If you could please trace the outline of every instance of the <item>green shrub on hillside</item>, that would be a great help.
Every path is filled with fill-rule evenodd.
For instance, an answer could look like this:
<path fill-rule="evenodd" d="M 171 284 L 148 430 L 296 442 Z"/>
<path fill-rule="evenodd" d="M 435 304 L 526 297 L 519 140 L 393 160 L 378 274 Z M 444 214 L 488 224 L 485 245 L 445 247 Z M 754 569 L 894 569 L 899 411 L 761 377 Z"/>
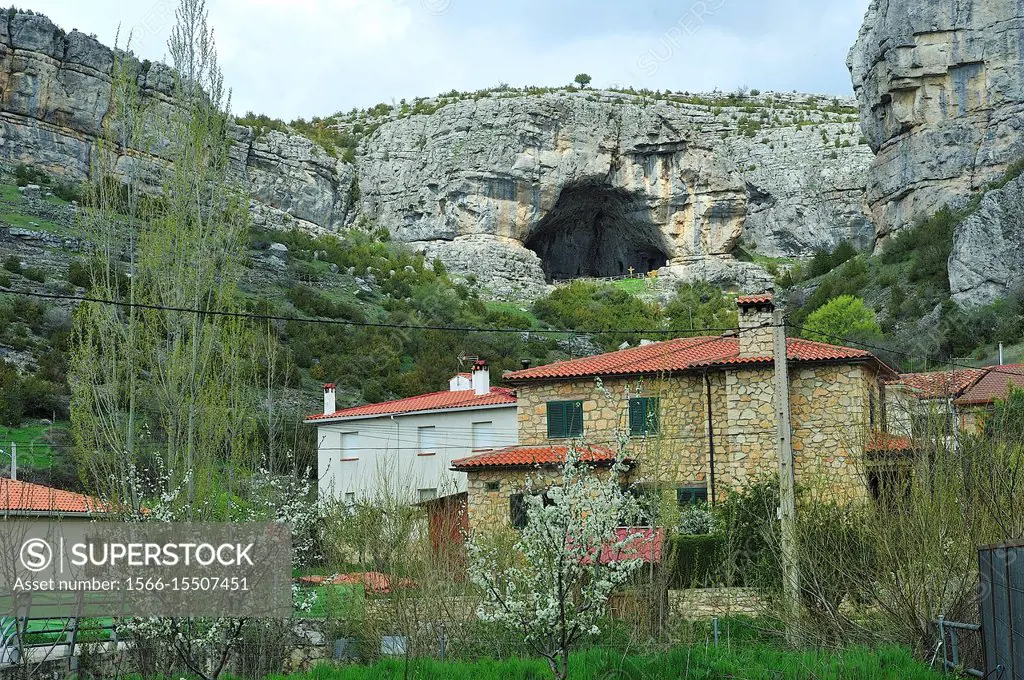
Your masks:
<path fill-rule="evenodd" d="M 802 332 L 803 338 L 825 343 L 839 345 L 849 341 L 871 342 L 876 340 L 882 335 L 882 330 L 873 311 L 867 307 L 862 299 L 847 294 L 833 299 L 810 314 L 807 318 Z"/>
<path fill-rule="evenodd" d="M 666 327 L 673 330 L 693 329 L 694 334 L 701 335 L 709 333 L 704 329 L 729 329 L 738 327 L 738 312 L 735 302 L 723 293 L 720 287 L 700 281 L 680 287 L 676 295 L 665 307 L 663 312 Z"/>
<path fill-rule="evenodd" d="M 646 302 L 627 292 L 612 286 L 580 281 L 576 281 L 568 285 L 557 288 L 547 297 L 534 302 L 534 313 L 540 319 L 557 328 L 567 328 L 582 332 L 650 329 L 655 330 L 661 327 L 662 312 L 657 305 Z M 612 350 L 624 342 L 636 343 L 645 338 L 630 333 L 611 332 L 595 336 L 594 341 L 604 349 Z M 665 339 L 655 332 L 650 339 Z"/>

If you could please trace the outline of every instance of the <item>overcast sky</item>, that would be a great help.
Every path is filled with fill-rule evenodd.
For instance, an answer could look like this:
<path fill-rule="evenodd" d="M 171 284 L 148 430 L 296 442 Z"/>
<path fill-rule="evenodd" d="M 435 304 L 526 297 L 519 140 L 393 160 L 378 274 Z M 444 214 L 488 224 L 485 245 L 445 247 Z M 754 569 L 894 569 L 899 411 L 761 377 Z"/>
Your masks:
<path fill-rule="evenodd" d="M 852 91 L 845 61 L 863 18 L 869 0 L 439 0 L 207 0 L 227 83 L 233 90 L 235 113 L 251 110 L 290 120 L 458 89 L 472 90 L 504 82 L 514 86 L 568 84 L 579 71 L 591 74 L 594 86 L 618 85 L 690 91 L 731 90 L 743 85 L 753 88 L 849 95 Z M 177 0 L 21 0 L 17 5 L 44 13 L 66 30 L 77 28 L 111 45 L 120 24 L 122 40 L 132 31 L 134 52 L 144 58 L 163 60 Z"/>

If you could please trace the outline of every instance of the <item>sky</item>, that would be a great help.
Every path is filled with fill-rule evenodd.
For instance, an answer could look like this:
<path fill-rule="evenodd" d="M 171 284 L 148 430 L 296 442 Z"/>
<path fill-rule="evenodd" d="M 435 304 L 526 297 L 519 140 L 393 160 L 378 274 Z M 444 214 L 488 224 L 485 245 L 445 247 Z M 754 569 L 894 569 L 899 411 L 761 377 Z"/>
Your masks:
<path fill-rule="evenodd" d="M 591 74 L 593 87 L 615 86 L 696 92 L 750 88 L 840 95 L 853 93 L 844 61 L 862 23 L 868 0 L 207 0 L 211 26 L 215 28 L 220 64 L 233 95 L 232 111 L 239 114 L 252 110 L 290 121 L 455 90 L 468 91 L 505 83 L 514 86 L 568 84 L 580 72 Z M 177 0 L 21 0 L 18 6 L 44 13 L 65 30 L 76 28 L 112 46 L 120 29 L 120 45 L 132 34 L 131 49 L 143 59 L 164 60 Z"/>

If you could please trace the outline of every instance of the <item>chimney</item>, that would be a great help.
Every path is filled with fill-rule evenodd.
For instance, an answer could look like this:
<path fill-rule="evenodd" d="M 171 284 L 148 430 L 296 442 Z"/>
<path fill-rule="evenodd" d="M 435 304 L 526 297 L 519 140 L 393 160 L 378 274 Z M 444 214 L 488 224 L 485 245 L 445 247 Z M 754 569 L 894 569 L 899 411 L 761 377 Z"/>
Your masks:
<path fill-rule="evenodd" d="M 335 385 L 332 383 L 326 383 L 324 386 L 324 413 L 325 415 L 333 413 L 336 411 L 336 400 Z"/>
<path fill-rule="evenodd" d="M 521 366 L 522 370 L 526 370 L 530 368 L 531 366 L 531 360 L 527 358 L 528 359 L 522 359 L 521 362 Z"/>
<path fill-rule="evenodd" d="M 772 294 L 766 293 L 757 295 L 742 296 L 736 299 L 739 307 L 739 354 L 740 358 L 761 357 L 773 357 L 773 313 L 775 308 Z"/>
<path fill-rule="evenodd" d="M 477 395 L 485 395 L 490 392 L 489 375 L 489 370 L 487 361 L 479 359 L 474 362 L 472 369 L 472 385 L 473 389 Z"/>

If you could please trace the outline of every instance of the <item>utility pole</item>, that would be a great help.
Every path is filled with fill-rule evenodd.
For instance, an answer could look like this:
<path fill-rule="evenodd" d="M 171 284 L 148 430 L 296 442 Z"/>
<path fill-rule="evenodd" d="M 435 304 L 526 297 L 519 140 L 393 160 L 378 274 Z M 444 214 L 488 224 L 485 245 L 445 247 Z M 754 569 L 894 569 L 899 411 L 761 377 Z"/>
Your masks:
<path fill-rule="evenodd" d="M 800 605 L 800 580 L 799 569 L 796 563 L 796 526 L 795 477 L 790 409 L 786 329 L 784 313 L 777 309 L 773 315 L 774 392 L 777 421 L 777 446 L 779 461 L 779 481 L 780 497 L 779 518 L 781 525 L 781 556 L 786 604 L 791 616 L 796 614 Z M 786 637 L 793 637 L 791 628 Z"/>

